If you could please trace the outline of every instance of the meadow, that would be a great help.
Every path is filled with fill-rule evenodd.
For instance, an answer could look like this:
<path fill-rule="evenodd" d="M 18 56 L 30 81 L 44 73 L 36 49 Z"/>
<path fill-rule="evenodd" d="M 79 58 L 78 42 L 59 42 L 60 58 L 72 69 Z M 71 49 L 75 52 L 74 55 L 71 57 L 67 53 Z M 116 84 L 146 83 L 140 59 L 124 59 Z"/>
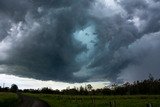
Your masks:
<path fill-rule="evenodd" d="M 146 106 L 149 102 L 150 103 L 154 106 L 152 107 L 160 107 L 160 96 L 158 95 L 144 95 L 126 96 L 76 96 L 64 95 L 60 95 L 42 94 L 25 94 L 36 98 L 38 98 L 45 101 L 52 107 L 110 107 L 110 103 L 116 102 L 116 107 L 148 107 Z"/>
<path fill-rule="evenodd" d="M 110 103 L 115 103 L 116 105 L 116 107 L 147 107 L 146 105 L 149 103 L 153 105 L 152 107 L 160 107 L 160 95 L 137 95 L 131 96 L 127 95 L 123 96 L 90 96 L 92 95 L 85 96 L 77 95 L 79 96 L 73 95 L 62 95 L 44 94 L 36 94 L 24 93 L 24 95 L 30 96 L 36 99 L 38 99 L 37 98 L 45 101 L 52 107 L 110 107 Z M 7 92 L 1 92 L 0 95 L 0 107 L 17 107 L 18 103 L 19 102 L 18 97 L 16 94 Z"/>
<path fill-rule="evenodd" d="M 16 107 L 16 106 L 18 103 L 18 96 L 16 94 L 7 92 L 0 92 L 0 107 Z"/>

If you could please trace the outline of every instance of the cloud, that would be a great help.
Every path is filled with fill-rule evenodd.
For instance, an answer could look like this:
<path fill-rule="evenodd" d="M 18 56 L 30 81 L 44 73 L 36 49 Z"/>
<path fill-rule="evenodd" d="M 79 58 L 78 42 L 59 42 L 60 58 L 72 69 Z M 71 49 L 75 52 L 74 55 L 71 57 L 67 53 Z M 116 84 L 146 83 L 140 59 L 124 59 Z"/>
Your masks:
<path fill-rule="evenodd" d="M 119 79 L 124 79 L 126 81 L 130 81 L 132 82 L 136 80 L 140 80 L 147 79 L 150 73 L 151 74 L 156 78 L 159 78 L 160 74 L 159 70 L 160 70 L 159 64 L 160 62 L 159 57 L 160 57 L 158 53 L 159 53 L 160 47 L 160 41 L 159 43 L 160 37 L 160 32 L 155 32 L 157 33 L 152 33 L 145 35 L 140 39 L 136 41 L 127 48 L 123 49 L 124 50 L 119 53 L 121 53 L 120 57 L 121 56 L 125 55 L 126 56 L 124 60 L 130 60 L 130 62 L 122 71 L 119 75 Z M 121 54 L 124 52 L 126 54 Z"/>
<path fill-rule="evenodd" d="M 159 5 L 158 3 L 151 0 L 152 1 L 148 1 L 142 0 L 144 1 L 122 0 L 117 1 L 117 2 L 122 10 L 119 14 L 115 14 L 115 15 L 103 18 L 96 18 L 97 30 L 99 42 L 98 44 L 98 48 L 95 54 L 95 56 L 91 62 L 88 67 L 88 69 L 95 69 L 92 72 L 91 78 L 95 76 L 100 78 L 104 78 L 108 79 L 112 81 L 121 81 L 119 78 L 123 79 L 121 80 L 126 80 L 127 73 L 129 75 L 131 75 L 127 78 L 130 82 L 129 78 L 132 77 L 132 81 L 139 79 L 144 79 L 148 77 L 146 76 L 150 73 L 159 74 L 159 70 L 154 70 L 157 68 L 152 66 L 152 68 L 156 68 L 146 71 L 141 69 L 147 67 L 150 58 L 150 63 L 154 63 L 154 65 L 157 65 L 159 59 L 157 55 L 153 59 L 154 54 L 158 52 L 154 51 L 160 49 L 158 48 L 154 48 L 155 50 L 149 50 L 154 47 L 150 47 L 147 43 L 151 43 L 159 42 L 155 39 L 149 39 L 150 37 L 145 35 L 151 35 L 151 36 L 155 35 L 160 36 L 158 32 L 159 32 L 159 20 L 160 16 L 157 12 L 159 9 Z M 136 47 L 142 47 L 144 48 L 132 49 L 134 50 L 128 52 L 128 48 L 133 44 L 138 46 L 134 46 Z M 151 51 L 149 59 L 144 61 L 145 58 L 145 54 L 149 52 L 147 51 Z M 138 67 L 136 66 L 140 63 L 144 63 Z M 144 39 L 144 38 L 148 39 L 146 43 Z M 137 74 L 138 76 L 139 74 L 140 78 L 138 78 Z M 140 61 L 138 60 L 142 60 L 142 62 Z M 131 74 L 135 74 L 135 76 L 133 75 Z M 145 50 L 142 49 L 145 48 Z M 140 42 L 135 42 L 138 41 Z"/>
<path fill-rule="evenodd" d="M 54 3 L 59 7 L 50 6 L 50 2 L 55 2 L 53 1 L 46 1 L 46 4 L 42 5 L 40 1 L 36 2 L 32 1 L 33 2 L 23 1 L 34 6 L 30 9 L 27 8 L 26 13 L 24 12 L 26 8 L 19 11 L 23 5 L 20 0 L 18 3 L 14 2 L 12 6 L 13 6 L 14 10 L 9 10 L 7 6 L 10 6 L 10 0 L 2 3 L 7 5 L 0 10 L 4 11 L 8 11 L 11 15 L 12 14 L 21 19 L 20 21 L 14 21 L 17 19 L 12 19 L 12 25 L 8 31 L 8 35 L 2 40 L 1 45 L 1 54 L 6 55 L 6 58 L 0 61 L 1 64 L 5 69 L 3 73 L 15 74 L 15 75 L 31 77 L 38 79 L 50 80 L 65 81 L 81 81 L 81 79 L 73 78 L 73 72 L 79 71 L 80 67 L 78 63 L 77 63 L 75 59 L 78 54 L 86 50 L 86 47 L 74 39 L 72 35 L 76 30 L 86 25 L 87 21 L 87 14 L 82 12 L 88 8 L 89 2 L 81 0 L 79 3 L 75 2 L 70 3 L 65 5 L 65 1 L 61 0 Z M 16 16 L 18 15 L 13 13 L 18 12 L 20 16 Z M 64 2 L 64 6 L 60 4 Z M 11 17 L 8 15 L 9 19 Z"/>
<path fill-rule="evenodd" d="M 68 82 L 102 81 L 105 80 L 113 81 L 126 80 L 126 75 L 133 74 L 137 75 L 139 73 L 148 75 L 149 72 L 158 72 L 158 70 L 151 69 L 145 72 L 144 68 L 150 63 L 158 64 L 159 56 L 156 54 L 159 49 L 158 37 L 159 37 L 160 26 L 159 22 L 160 16 L 159 12 L 160 8 L 160 2 L 155 0 L 113 0 L 68 0 L 70 1 L 62 0 L 18 0 L 14 1 L 10 0 L 0 1 L 0 55 L 4 57 L 0 57 L 0 73 L 11 74 L 43 80 L 50 80 Z M 133 80 L 140 79 L 133 76 Z M 153 68 L 159 68 L 151 66 Z M 145 76 L 141 78 L 147 78 Z"/>

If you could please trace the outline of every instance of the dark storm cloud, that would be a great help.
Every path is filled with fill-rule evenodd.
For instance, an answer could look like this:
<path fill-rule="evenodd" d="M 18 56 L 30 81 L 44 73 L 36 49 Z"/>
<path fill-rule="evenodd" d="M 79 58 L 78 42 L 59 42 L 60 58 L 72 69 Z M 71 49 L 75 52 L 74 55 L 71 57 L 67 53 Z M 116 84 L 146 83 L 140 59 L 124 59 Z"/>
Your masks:
<path fill-rule="evenodd" d="M 7 37 L 4 39 L 5 43 L 11 42 L 10 49 L 6 50 L 8 56 L 6 60 L 0 61 L 2 65 L 7 65 L 7 67 L 13 69 L 13 70 L 7 72 L 9 73 L 22 76 L 26 76 L 35 78 L 39 79 L 63 81 L 80 81 L 82 79 L 74 78 L 72 73 L 77 71 L 81 68 L 75 60 L 76 56 L 81 52 L 86 50 L 86 47 L 79 42 L 75 40 L 72 35 L 77 29 L 81 28 L 87 24 L 87 14 L 85 11 L 91 2 L 82 0 L 77 2 L 73 1 L 67 2 L 64 0 L 50 1 L 52 0 L 45 1 L 45 3 L 42 1 L 20 1 L 14 2 L 9 0 L 1 3 L 4 6 L 0 8 L 5 13 L 14 21 L 20 21 L 13 24 L 9 33 L 10 39 L 9 37 L 9 41 Z M 14 19 L 10 16 L 13 15 Z M 27 4 L 23 4 L 23 3 L 27 2 Z M 30 4 L 32 5 L 26 5 Z"/>
<path fill-rule="evenodd" d="M 146 22 L 146 26 L 143 32 L 144 33 L 148 33 L 155 32 L 159 31 L 160 25 L 159 26 L 159 21 L 160 15 L 158 11 L 160 10 L 160 6 L 159 8 L 160 3 L 159 1 L 153 0 L 131 0 L 125 1 L 127 0 L 122 0 L 122 2 L 120 3 L 125 9 L 127 11 L 129 15 L 129 17 L 138 16 L 141 20 L 145 20 Z"/>
<path fill-rule="evenodd" d="M 125 77 L 130 75 L 134 75 L 132 80 L 141 79 L 136 76 L 141 75 L 143 80 L 149 73 L 159 74 L 158 71 L 160 69 L 158 65 L 159 61 L 159 55 L 157 54 L 160 46 L 159 42 L 160 18 L 160 2 L 155 0 L 116 0 L 118 1 L 110 0 L 45 0 L 7 0 L 3 1 L 0 1 L 0 44 L 0 55 L 2 56 L 0 59 L 0 73 L 12 74 L 25 77 L 30 77 L 43 80 L 50 80 L 70 82 L 81 82 L 107 79 L 111 81 L 115 81 L 120 79 L 125 80 L 130 79 Z M 96 40 L 92 40 L 91 42 L 84 44 L 83 40 L 79 40 L 74 37 L 76 37 L 75 32 L 80 32 L 80 36 L 87 36 L 88 33 L 83 34 L 88 26 L 92 26 L 92 31 L 86 31 L 94 34 Z M 76 60 L 79 56 L 83 57 L 85 54 L 83 61 Z M 154 66 L 153 66 L 149 63 L 154 63 Z M 92 46 L 95 48 L 87 48 Z M 86 52 L 92 52 L 90 54 Z M 85 39 L 90 39 L 89 37 Z"/>
<path fill-rule="evenodd" d="M 122 16 L 121 14 L 110 17 L 105 18 L 99 20 L 98 23 L 97 31 L 99 35 L 99 45 L 98 52 L 102 54 L 100 56 L 98 53 L 89 66 L 90 69 L 97 68 L 98 68 L 97 71 L 93 72 L 93 75 L 97 75 L 98 77 L 99 74 L 102 78 L 106 78 L 112 81 L 118 80 L 119 82 L 119 79 L 131 81 L 143 79 L 147 77 L 149 73 L 153 73 L 156 77 L 158 77 L 160 68 L 157 66 L 153 66 L 158 64 L 159 59 L 157 55 L 155 55 L 159 49 L 159 44 L 154 43 L 156 44 L 153 45 L 152 43 L 156 42 L 160 35 L 155 32 L 159 32 L 160 25 L 159 20 L 160 20 L 160 16 L 158 11 L 160 11 L 160 4 L 151 0 L 146 1 L 146 0 L 121 0 L 118 2 L 125 11 L 126 12 L 126 16 Z M 157 38 L 155 39 L 149 39 L 150 38 L 154 37 L 156 34 Z M 129 48 L 134 44 L 133 50 Z M 153 58 L 154 54 L 157 59 Z M 132 68 L 137 69 L 135 70 L 131 70 Z M 150 42 L 152 44 L 146 44 Z M 132 66 L 131 69 L 128 67 Z M 150 35 L 151 36 L 146 36 L 146 35 Z M 144 40 L 146 39 L 150 40 Z M 97 72 L 99 72 L 98 75 Z M 148 41 L 147 43 L 145 42 Z M 137 68 L 142 68 L 140 69 Z M 129 76 L 128 78 L 126 77 Z"/>
<path fill-rule="evenodd" d="M 128 1 L 124 0 L 121 0 L 120 3 L 122 7 L 124 7 L 127 12 L 131 14 L 134 13 L 136 9 L 142 9 L 143 10 L 147 8 L 148 6 L 147 1 L 145 0 L 126 0 Z"/>
<path fill-rule="evenodd" d="M 0 41 L 4 39 L 8 34 L 8 30 L 10 29 L 11 25 L 11 23 L 7 21 L 9 20 L 7 17 L 7 20 L 5 16 L 0 16 L 0 21 L 1 19 L 0 24 Z M 4 18 L 5 18 L 5 19 L 4 20 Z M 2 22 L 2 20 L 3 20 L 3 21 Z"/>
<path fill-rule="evenodd" d="M 6 0 L 4 1 L 0 1 L 0 12 L 6 15 L 7 15 L 12 19 L 14 19 L 14 21 L 19 21 L 23 20 L 23 18 L 27 12 L 28 11 L 30 10 L 28 9 L 32 9 L 32 4 L 30 3 L 26 0 L 20 0 L 22 1 L 18 0 L 13 0 L 15 1 L 11 0 Z"/>

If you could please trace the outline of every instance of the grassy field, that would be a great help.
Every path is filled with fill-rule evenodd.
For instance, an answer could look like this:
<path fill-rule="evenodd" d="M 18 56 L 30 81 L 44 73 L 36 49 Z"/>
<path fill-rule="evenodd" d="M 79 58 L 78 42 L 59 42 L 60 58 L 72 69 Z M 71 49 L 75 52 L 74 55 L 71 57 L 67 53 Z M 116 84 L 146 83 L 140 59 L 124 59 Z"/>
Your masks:
<path fill-rule="evenodd" d="M 41 99 L 42 100 L 46 101 L 52 107 L 110 107 L 110 102 L 116 102 L 116 107 L 146 107 L 146 104 L 150 103 L 154 106 L 152 107 L 160 107 L 160 95 L 153 95 L 149 96 L 145 95 L 133 96 L 78 96 L 62 95 L 58 95 L 40 94 L 30 94 L 28 93 L 24 95 L 26 95 Z M 16 107 L 16 106 L 18 103 L 18 98 L 16 94 L 12 93 L 0 93 L 0 107 Z"/>
<path fill-rule="evenodd" d="M 136 96 L 78 96 L 60 95 L 56 95 L 38 94 L 27 94 L 27 95 L 41 99 L 47 102 L 48 102 L 51 107 L 110 107 L 110 102 L 116 102 L 116 107 L 146 107 L 147 102 L 148 103 L 152 103 L 153 107 L 160 107 L 160 96 L 156 95 L 158 96 L 152 95 L 154 96 L 147 96 L 142 95 Z"/>
<path fill-rule="evenodd" d="M 7 93 L 9 92 L 6 93 L 0 92 L 0 107 L 15 107 L 17 105 L 18 101 L 18 96 L 16 94 L 12 93 Z"/>

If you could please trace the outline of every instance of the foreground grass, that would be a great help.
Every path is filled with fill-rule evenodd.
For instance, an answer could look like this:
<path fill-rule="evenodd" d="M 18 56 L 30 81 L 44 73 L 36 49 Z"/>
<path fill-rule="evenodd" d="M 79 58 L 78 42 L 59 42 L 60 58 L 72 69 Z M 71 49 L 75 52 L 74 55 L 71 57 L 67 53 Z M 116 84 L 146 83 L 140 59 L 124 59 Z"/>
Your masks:
<path fill-rule="evenodd" d="M 151 103 L 153 104 L 153 107 L 160 107 L 160 96 L 156 95 L 150 96 L 145 95 L 133 96 L 77 96 L 61 95 L 37 94 L 25 94 L 27 95 L 44 100 L 45 101 L 52 107 L 109 107 L 109 103 L 115 101 L 117 106 L 118 107 L 146 107 L 146 104 Z"/>
<path fill-rule="evenodd" d="M 16 107 L 16 106 L 18 102 L 18 96 L 16 94 L 7 92 L 6 93 L 4 92 L 0 92 L 0 107 Z"/>

